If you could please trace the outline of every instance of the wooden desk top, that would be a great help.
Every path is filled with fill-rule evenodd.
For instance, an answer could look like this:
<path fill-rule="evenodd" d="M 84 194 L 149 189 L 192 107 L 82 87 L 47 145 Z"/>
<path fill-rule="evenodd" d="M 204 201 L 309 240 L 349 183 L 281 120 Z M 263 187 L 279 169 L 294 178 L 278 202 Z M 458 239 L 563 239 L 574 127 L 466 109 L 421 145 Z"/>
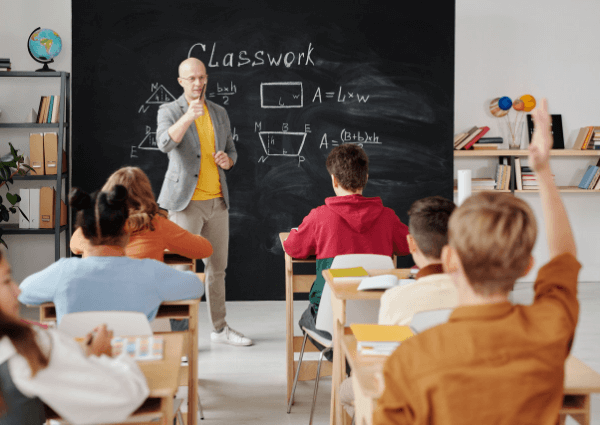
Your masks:
<path fill-rule="evenodd" d="M 138 365 L 144 374 L 146 378 L 150 392 L 149 397 L 165 397 L 172 396 L 176 393 L 179 383 L 179 371 L 181 364 L 181 358 L 183 355 L 183 347 L 184 337 L 183 333 L 163 333 L 162 336 L 164 341 L 163 356 L 163 360 L 139 361 Z"/>
<path fill-rule="evenodd" d="M 293 263 L 312 263 L 316 262 L 316 256 L 309 256 L 309 257 L 302 259 L 291 257 Z M 283 248 L 283 244 L 289 235 L 290 232 L 283 232 L 279 233 L 279 237 Z M 288 255 L 287 252 L 286 255 Z"/>
<path fill-rule="evenodd" d="M 357 349 L 356 338 L 352 335 L 343 335 L 342 345 L 348 361 L 352 369 L 353 375 L 358 381 L 365 394 L 373 399 L 377 399 L 383 391 L 384 385 L 382 372 L 387 356 L 367 356 L 358 354 Z M 568 395 L 600 393 L 600 374 L 575 357 L 569 356 L 565 363 L 564 395 Z"/>
<path fill-rule="evenodd" d="M 337 299 L 346 300 L 362 299 L 360 300 L 372 299 L 379 300 L 384 290 L 362 291 L 358 291 L 357 289 L 360 283 L 359 278 L 355 281 L 346 281 L 342 283 L 335 283 L 329 269 L 322 272 L 326 281 L 330 286 L 333 294 Z M 400 279 L 407 279 L 410 275 L 410 269 L 372 269 L 367 271 L 370 276 L 373 276 L 387 274 L 394 274 Z"/>

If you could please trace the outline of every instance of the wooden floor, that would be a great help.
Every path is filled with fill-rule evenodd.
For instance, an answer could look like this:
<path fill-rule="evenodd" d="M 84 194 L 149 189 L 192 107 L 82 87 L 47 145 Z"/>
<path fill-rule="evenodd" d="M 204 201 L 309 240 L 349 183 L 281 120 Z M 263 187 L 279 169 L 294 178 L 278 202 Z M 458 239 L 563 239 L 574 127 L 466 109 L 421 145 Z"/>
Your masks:
<path fill-rule="evenodd" d="M 296 402 L 290 415 L 286 414 L 285 391 L 285 302 L 280 301 L 264 302 L 229 302 L 227 318 L 231 327 L 254 339 L 255 345 L 251 347 L 234 347 L 210 343 L 210 328 L 205 302 L 201 303 L 199 346 L 199 390 L 204 408 L 205 420 L 199 424 L 254 424 L 259 425 L 308 424 L 314 382 L 299 382 L 296 394 Z M 578 327 L 572 353 L 600 373 L 600 283 L 581 283 L 578 290 L 581 307 Z M 314 424 L 329 424 L 329 402 L 331 378 L 323 378 L 320 383 L 319 396 L 314 419 Z M 532 285 L 519 284 L 514 293 L 515 302 L 529 304 L 533 297 Z M 594 395 L 592 402 L 592 425 L 600 425 L 600 395 Z M 307 302 L 303 301 L 295 304 L 295 317 L 299 317 Z M 37 318 L 37 310 L 22 311 L 25 316 L 33 319 Z M 182 387 L 178 395 L 184 397 L 187 389 Z"/>

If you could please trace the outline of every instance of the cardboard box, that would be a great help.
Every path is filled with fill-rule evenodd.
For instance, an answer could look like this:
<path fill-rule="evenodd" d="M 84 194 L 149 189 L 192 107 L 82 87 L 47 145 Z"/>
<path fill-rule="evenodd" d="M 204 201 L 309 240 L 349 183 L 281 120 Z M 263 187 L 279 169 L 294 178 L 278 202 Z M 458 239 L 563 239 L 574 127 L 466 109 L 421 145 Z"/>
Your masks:
<path fill-rule="evenodd" d="M 46 175 L 57 175 L 58 146 L 58 140 L 57 133 L 53 132 L 48 132 L 43 134 L 44 156 L 44 166 Z M 63 149 L 62 156 L 62 172 L 66 172 L 67 170 L 66 152 Z"/>
<path fill-rule="evenodd" d="M 45 175 L 44 142 L 44 135 L 41 133 L 30 133 L 30 165 L 33 169 L 35 171 L 35 175 Z"/>
<path fill-rule="evenodd" d="M 40 190 L 40 213 L 39 228 L 54 228 L 55 214 L 56 192 L 53 187 L 42 187 Z M 67 224 L 67 210 L 66 205 L 61 199 L 61 210 L 60 225 L 63 226 Z"/>

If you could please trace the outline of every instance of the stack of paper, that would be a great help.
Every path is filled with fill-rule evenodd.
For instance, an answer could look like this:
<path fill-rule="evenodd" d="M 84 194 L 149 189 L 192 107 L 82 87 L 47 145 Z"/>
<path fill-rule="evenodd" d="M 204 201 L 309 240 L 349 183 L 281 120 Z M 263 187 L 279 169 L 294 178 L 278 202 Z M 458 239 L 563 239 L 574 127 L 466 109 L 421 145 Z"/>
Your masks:
<path fill-rule="evenodd" d="M 357 340 L 357 349 L 360 354 L 371 355 L 389 355 L 399 346 L 401 342 L 415 335 L 408 326 L 387 325 L 367 324 L 352 324 L 350 327 Z"/>
<path fill-rule="evenodd" d="M 117 356 L 123 352 L 127 353 L 132 358 L 135 360 L 159 360 L 163 358 L 163 348 L 164 342 L 162 336 L 155 335 L 153 336 L 131 337 L 115 337 L 111 339 L 112 353 L 113 356 Z"/>

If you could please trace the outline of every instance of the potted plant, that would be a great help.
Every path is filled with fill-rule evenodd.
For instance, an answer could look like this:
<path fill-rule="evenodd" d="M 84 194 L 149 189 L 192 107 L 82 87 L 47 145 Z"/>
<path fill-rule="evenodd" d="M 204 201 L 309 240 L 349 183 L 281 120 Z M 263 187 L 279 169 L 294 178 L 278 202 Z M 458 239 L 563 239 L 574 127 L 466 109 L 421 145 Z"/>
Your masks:
<path fill-rule="evenodd" d="M 0 195 L 0 222 L 8 222 L 10 217 L 10 213 L 15 214 L 19 211 L 24 218 L 29 221 L 28 217 L 26 216 L 18 205 L 21 200 L 20 195 L 9 192 L 9 183 L 13 185 L 13 177 L 17 174 L 24 176 L 33 169 L 29 164 L 25 164 L 23 155 L 19 155 L 17 151 L 9 141 L 10 153 L 0 158 L 0 187 L 6 185 L 7 191 L 5 197 L 10 204 L 8 207 L 4 204 L 4 198 Z M 0 241 L 7 249 L 8 247 L 3 238 L 3 230 L 0 226 Z"/>

